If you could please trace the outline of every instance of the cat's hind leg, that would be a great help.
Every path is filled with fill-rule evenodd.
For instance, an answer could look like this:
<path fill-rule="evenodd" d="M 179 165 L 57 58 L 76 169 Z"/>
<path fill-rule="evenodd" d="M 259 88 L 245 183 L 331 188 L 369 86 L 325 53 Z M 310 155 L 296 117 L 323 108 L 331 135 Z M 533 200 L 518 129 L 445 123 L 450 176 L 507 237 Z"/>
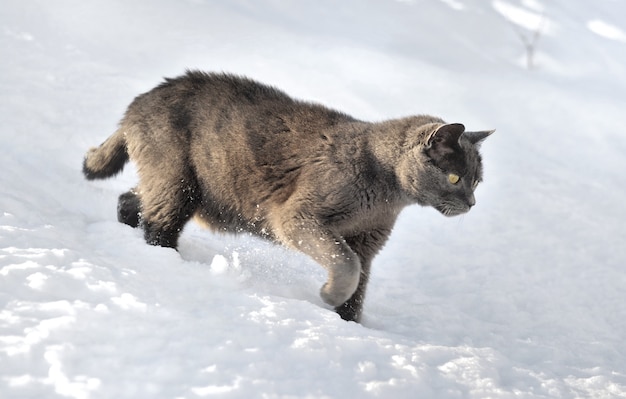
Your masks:
<path fill-rule="evenodd" d="M 198 189 L 195 178 L 182 174 L 178 175 L 170 174 L 168 179 L 168 174 L 154 174 L 150 176 L 141 176 L 138 189 L 141 200 L 141 225 L 144 230 L 144 236 L 147 243 L 153 245 L 176 248 L 179 236 L 185 224 L 194 214 L 199 204 Z"/>
<path fill-rule="evenodd" d="M 126 224 L 134 228 L 139 225 L 141 217 L 141 203 L 140 198 L 135 188 L 134 188 L 120 195 L 118 199 L 117 216 L 119 222 Z"/>

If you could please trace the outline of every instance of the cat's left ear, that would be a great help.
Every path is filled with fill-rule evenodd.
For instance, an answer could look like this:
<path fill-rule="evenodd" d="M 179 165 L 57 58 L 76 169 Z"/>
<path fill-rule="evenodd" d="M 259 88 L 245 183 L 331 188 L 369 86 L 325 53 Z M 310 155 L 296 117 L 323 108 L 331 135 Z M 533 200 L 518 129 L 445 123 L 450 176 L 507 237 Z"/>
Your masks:
<path fill-rule="evenodd" d="M 482 131 L 470 132 L 465 132 L 464 135 L 471 143 L 477 146 L 481 144 L 483 140 L 495 132 L 495 129 L 491 130 Z"/>
<path fill-rule="evenodd" d="M 459 123 L 454 123 L 450 124 L 445 124 L 440 126 L 428 137 L 427 142 L 427 147 L 438 146 L 444 146 L 451 147 L 458 143 L 458 140 L 465 130 L 464 125 Z"/>
<path fill-rule="evenodd" d="M 438 127 L 435 131 L 431 133 L 426 142 L 425 152 L 432 160 L 439 160 L 453 153 L 459 149 L 459 139 L 465 129 L 464 125 L 456 123 L 452 124 L 445 124 Z"/>

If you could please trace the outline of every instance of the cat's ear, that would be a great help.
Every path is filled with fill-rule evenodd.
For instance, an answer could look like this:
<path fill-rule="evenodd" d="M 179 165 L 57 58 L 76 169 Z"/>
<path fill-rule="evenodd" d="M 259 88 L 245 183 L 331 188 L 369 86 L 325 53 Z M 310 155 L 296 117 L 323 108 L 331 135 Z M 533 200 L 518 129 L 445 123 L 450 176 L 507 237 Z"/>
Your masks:
<path fill-rule="evenodd" d="M 455 147 L 458 143 L 460 136 L 464 133 L 465 129 L 464 125 L 459 123 L 455 123 L 451 124 L 444 124 L 437 128 L 428 138 L 426 144 L 426 148 L 450 148 Z"/>
<path fill-rule="evenodd" d="M 463 136 L 467 137 L 470 142 L 475 145 L 480 145 L 482 141 L 495 132 L 495 129 L 491 130 L 482 131 L 470 132 L 465 132 Z"/>

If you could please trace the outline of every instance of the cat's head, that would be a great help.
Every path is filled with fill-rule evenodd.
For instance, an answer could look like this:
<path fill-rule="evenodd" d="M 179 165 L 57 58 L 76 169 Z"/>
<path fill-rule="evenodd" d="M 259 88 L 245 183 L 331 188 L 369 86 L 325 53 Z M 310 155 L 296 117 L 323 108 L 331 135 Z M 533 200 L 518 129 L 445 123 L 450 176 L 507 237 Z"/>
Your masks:
<path fill-rule="evenodd" d="M 412 148 L 402 162 L 400 181 L 412 198 L 420 205 L 433 207 L 446 216 L 455 216 L 468 212 L 475 203 L 474 192 L 477 186 L 482 180 L 482 165 L 479 150 L 480 143 L 495 131 L 466 132 L 463 124 L 434 124 L 423 126 L 429 131 L 419 134 L 422 138 L 419 143 Z"/>

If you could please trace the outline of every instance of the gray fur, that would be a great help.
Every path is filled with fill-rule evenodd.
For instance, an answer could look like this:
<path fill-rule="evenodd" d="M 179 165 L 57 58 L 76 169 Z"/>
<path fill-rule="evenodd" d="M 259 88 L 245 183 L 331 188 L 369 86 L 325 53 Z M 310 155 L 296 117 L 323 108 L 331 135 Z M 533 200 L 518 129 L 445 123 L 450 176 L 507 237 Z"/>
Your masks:
<path fill-rule="evenodd" d="M 137 97 L 128 108 L 118 130 L 99 147 L 88 151 L 82 168 L 87 179 L 105 178 L 120 172 L 129 158 L 137 164 L 139 185 L 119 198 L 118 220 L 132 226 L 142 225 L 149 244 L 174 247 L 185 224 L 192 217 L 217 232 L 249 232 L 304 252 L 327 269 L 328 280 L 321 289 L 321 297 L 345 319 L 359 322 L 372 259 L 385 243 L 401 210 L 412 203 L 434 207 L 448 217 L 468 212 L 475 202 L 473 191 L 483 174 L 477 145 L 493 131 L 466 133 L 462 124 L 447 124 L 436 116 L 415 116 L 376 123 L 364 122 L 322 106 L 295 100 L 278 90 L 248 79 L 231 75 L 188 71 L 184 76 L 167 80 L 154 89 Z M 451 172 L 462 177 L 453 185 L 447 178 Z"/>

